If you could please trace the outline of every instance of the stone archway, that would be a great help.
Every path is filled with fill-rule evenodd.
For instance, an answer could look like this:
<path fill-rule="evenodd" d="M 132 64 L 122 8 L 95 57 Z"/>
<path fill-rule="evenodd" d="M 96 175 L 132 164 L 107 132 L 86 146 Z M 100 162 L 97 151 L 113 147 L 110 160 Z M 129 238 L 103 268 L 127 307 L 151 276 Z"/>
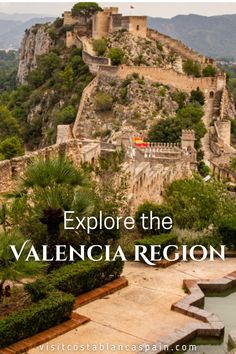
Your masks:
<path fill-rule="evenodd" d="M 209 96 L 209 98 L 212 98 L 210 99 L 214 98 L 214 91 L 210 91 Z"/>

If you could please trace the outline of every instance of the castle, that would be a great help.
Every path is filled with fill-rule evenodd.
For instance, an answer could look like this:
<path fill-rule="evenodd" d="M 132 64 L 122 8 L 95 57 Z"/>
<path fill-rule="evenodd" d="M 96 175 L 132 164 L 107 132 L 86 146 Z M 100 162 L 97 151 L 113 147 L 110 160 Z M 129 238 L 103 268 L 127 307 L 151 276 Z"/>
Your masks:
<path fill-rule="evenodd" d="M 72 25 L 76 25 L 77 31 L 81 33 L 91 33 L 93 39 L 105 37 L 110 33 L 120 30 L 125 30 L 131 33 L 140 37 L 146 37 L 147 33 L 147 16 L 123 16 L 119 13 L 119 9 L 116 7 L 110 7 L 108 8 L 104 8 L 103 11 L 100 11 L 93 15 L 91 21 L 87 23 L 83 16 L 78 16 L 74 17 L 70 11 L 64 12 L 64 26 Z"/>
<path fill-rule="evenodd" d="M 236 173 L 228 168 L 228 163 L 231 156 L 235 156 L 235 151 L 230 144 L 230 122 L 227 117 L 235 113 L 231 106 L 230 99 L 226 84 L 226 75 L 218 70 L 216 77 L 193 77 L 172 68 L 163 68 L 159 66 L 131 66 L 126 65 L 112 66 L 109 58 L 96 56 L 91 45 L 91 40 L 104 37 L 117 31 L 127 31 L 137 37 L 160 42 L 176 53 L 181 63 L 189 59 L 197 61 L 202 68 L 209 64 L 216 66 L 214 60 L 197 53 L 180 42 L 156 31 L 147 28 L 147 18 L 142 16 L 122 16 L 117 7 L 110 7 L 98 12 L 87 22 L 82 16 L 73 17 L 70 11 L 64 13 L 64 26 L 68 27 L 66 34 L 66 47 L 81 47 L 83 59 L 95 76 L 84 90 L 82 96 L 74 125 L 59 125 L 57 132 L 57 144 L 52 146 L 24 156 L 10 160 L 0 162 L 0 178 L 2 182 L 0 193 L 8 190 L 14 183 L 14 178 L 21 175 L 30 161 L 39 155 L 43 158 L 65 154 L 78 166 L 82 162 L 96 163 L 97 158 L 120 149 L 121 145 L 126 146 L 126 161 L 123 167 L 129 175 L 130 188 L 128 197 L 131 208 L 135 208 L 138 204 L 145 200 L 161 201 L 164 190 L 172 182 L 177 179 L 191 177 L 192 170 L 196 169 L 196 151 L 194 147 L 195 132 L 190 130 L 182 130 L 181 145 L 167 143 L 147 143 L 146 147 L 131 146 L 129 142 L 132 132 L 124 132 L 117 138 L 108 143 L 87 137 L 84 129 L 83 112 L 92 93 L 99 85 L 100 77 L 118 78 L 124 80 L 128 75 L 137 74 L 146 79 L 166 85 L 171 85 L 175 88 L 188 93 L 199 88 L 203 91 L 206 100 L 203 120 L 208 132 L 202 140 L 202 144 L 205 155 L 205 162 L 219 178 L 236 181 Z"/>

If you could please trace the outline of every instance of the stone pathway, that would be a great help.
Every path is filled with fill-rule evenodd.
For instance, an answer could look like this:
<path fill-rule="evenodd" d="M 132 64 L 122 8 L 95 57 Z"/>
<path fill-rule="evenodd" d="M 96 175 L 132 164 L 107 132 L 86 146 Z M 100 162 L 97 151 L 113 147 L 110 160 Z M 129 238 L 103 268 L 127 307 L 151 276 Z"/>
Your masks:
<path fill-rule="evenodd" d="M 173 329 L 177 329 L 187 324 L 196 323 L 196 320 L 170 310 L 172 304 L 182 298 L 185 294 L 182 288 L 183 279 L 212 279 L 219 278 L 235 270 L 236 268 L 236 259 L 229 258 L 224 262 L 220 260 L 199 262 L 182 262 L 165 269 L 150 267 L 140 263 L 130 262 L 125 264 L 124 275 L 129 279 L 129 286 L 114 294 L 102 299 L 95 301 L 76 310 L 79 314 L 87 316 L 91 318 L 90 322 L 78 328 L 56 338 L 48 343 L 49 346 L 56 345 L 54 353 L 70 353 L 71 351 L 66 345 L 108 344 L 113 345 L 137 345 L 143 343 L 151 343 L 156 342 L 164 336 L 169 334 Z M 50 352 L 50 347 L 45 346 L 36 348 L 29 351 L 30 354 L 46 353 Z M 109 354 L 114 353 L 136 353 L 131 350 L 112 351 L 110 346 L 110 349 L 101 351 L 101 353 Z M 99 352 L 100 351 L 83 350 L 83 353 Z M 63 351 L 60 345 L 65 345 Z"/>

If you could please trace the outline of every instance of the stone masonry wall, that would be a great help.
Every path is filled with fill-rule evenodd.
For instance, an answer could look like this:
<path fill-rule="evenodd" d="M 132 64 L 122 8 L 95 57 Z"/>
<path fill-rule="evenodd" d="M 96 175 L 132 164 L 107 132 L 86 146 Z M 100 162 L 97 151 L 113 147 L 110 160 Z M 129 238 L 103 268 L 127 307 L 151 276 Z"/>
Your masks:
<path fill-rule="evenodd" d="M 81 143 L 76 139 L 72 139 L 60 144 L 56 144 L 27 154 L 26 155 L 8 160 L 0 161 L 0 193 L 6 192 L 12 189 L 16 184 L 19 179 L 23 174 L 27 167 L 34 159 L 41 158 L 46 159 L 65 155 L 70 160 L 77 166 L 79 166 L 81 160 L 80 157 Z"/>
<path fill-rule="evenodd" d="M 179 73 L 172 69 L 165 69 L 157 67 L 131 66 L 122 65 L 118 67 L 106 66 L 100 66 L 100 73 L 109 76 L 117 76 L 121 78 L 121 79 L 125 79 L 127 75 L 132 75 L 130 74 L 136 73 L 152 81 L 156 81 L 166 85 L 172 85 L 176 88 L 188 92 L 190 92 L 198 87 L 207 94 L 211 91 L 215 91 L 217 87 L 217 78 L 207 77 L 203 77 L 197 78 Z"/>
<path fill-rule="evenodd" d="M 211 59 L 205 57 L 205 56 L 198 53 L 188 47 L 182 42 L 178 40 L 172 38 L 155 30 L 151 29 L 148 29 L 147 36 L 152 39 L 159 41 L 164 44 L 170 47 L 171 48 L 185 59 L 190 59 L 198 62 L 203 65 L 209 63 L 212 65 L 215 65 L 215 62 Z"/>

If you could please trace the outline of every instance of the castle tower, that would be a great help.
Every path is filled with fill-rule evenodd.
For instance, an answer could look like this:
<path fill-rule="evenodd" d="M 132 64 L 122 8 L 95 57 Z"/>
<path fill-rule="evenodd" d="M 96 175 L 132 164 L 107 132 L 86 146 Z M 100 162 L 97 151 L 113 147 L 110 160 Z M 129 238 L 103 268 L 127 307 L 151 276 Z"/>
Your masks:
<path fill-rule="evenodd" d="M 181 143 L 181 145 L 182 149 L 186 149 L 190 147 L 193 149 L 194 149 L 194 143 L 196 139 L 195 138 L 195 131 L 193 130 L 182 130 Z"/>

